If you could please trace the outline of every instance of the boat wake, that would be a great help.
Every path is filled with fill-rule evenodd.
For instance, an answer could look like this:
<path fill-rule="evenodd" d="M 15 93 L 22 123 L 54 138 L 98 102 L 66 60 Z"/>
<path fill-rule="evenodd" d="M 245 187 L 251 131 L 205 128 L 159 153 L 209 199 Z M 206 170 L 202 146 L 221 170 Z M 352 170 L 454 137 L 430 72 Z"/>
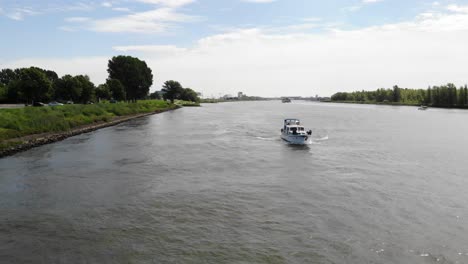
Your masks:
<path fill-rule="evenodd" d="M 328 135 L 326 136 L 325 136 L 321 138 L 313 139 L 313 141 L 325 141 L 329 139 Z"/>
<path fill-rule="evenodd" d="M 270 138 L 256 136 L 255 138 L 260 140 L 269 141 L 276 141 L 279 140 L 275 137 L 268 137 Z"/>

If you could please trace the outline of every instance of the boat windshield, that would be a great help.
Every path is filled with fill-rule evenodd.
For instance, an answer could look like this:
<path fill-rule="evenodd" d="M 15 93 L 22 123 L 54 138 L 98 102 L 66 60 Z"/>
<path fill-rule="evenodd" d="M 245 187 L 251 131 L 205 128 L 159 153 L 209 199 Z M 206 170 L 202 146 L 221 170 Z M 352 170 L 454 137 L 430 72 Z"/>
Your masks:
<path fill-rule="evenodd" d="M 300 125 L 300 121 L 297 119 L 285 119 L 285 125 Z"/>

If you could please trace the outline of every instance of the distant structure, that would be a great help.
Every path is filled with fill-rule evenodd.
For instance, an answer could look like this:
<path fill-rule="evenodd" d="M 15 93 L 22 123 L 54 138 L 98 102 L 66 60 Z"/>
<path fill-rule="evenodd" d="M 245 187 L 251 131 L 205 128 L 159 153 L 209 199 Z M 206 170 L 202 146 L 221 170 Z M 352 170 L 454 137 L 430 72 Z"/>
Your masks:
<path fill-rule="evenodd" d="M 238 99 L 242 99 L 244 95 L 243 92 L 238 92 Z"/>

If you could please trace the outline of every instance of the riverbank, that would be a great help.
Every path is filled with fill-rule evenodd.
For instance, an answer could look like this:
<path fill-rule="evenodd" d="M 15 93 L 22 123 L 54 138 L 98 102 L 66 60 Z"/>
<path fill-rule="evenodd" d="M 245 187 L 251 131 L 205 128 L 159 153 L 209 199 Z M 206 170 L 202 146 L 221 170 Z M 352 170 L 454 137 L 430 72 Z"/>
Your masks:
<path fill-rule="evenodd" d="M 409 103 L 391 102 L 381 102 L 363 101 L 324 101 L 322 102 L 329 103 L 335 103 L 354 104 L 360 104 L 379 105 L 384 105 L 403 106 L 419 106 L 422 104 L 413 103 Z"/>
<path fill-rule="evenodd" d="M 322 101 L 325 103 L 334 103 L 353 104 L 359 104 L 376 105 L 380 105 L 399 106 L 413 106 L 418 107 L 422 105 L 419 103 L 410 103 L 390 102 L 373 102 L 353 101 Z M 435 108 L 455 109 L 468 109 L 468 106 L 453 106 L 451 107 L 441 106 L 427 105 L 428 107 Z"/>
<path fill-rule="evenodd" d="M 69 137 L 122 123 L 129 120 L 180 108 L 180 106 L 161 101 L 148 100 L 135 103 L 102 104 L 88 105 L 68 105 L 56 107 L 46 107 L 38 108 L 28 107 L 20 109 L 0 109 L 0 157 L 7 156 L 38 146 L 59 141 Z"/>

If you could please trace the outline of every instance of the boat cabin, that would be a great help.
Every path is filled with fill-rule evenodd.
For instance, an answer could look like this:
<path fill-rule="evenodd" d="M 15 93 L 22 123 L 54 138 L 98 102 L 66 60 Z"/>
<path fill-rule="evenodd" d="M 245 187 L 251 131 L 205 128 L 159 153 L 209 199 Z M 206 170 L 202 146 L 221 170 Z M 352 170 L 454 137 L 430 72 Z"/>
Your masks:
<path fill-rule="evenodd" d="M 299 119 L 285 119 L 284 122 L 284 127 L 282 130 L 282 132 L 286 134 L 299 135 L 306 134 L 305 128 L 302 126 Z"/>
<path fill-rule="evenodd" d="M 284 121 L 284 125 L 286 126 L 293 125 L 300 125 L 300 120 L 298 119 L 285 119 Z"/>

